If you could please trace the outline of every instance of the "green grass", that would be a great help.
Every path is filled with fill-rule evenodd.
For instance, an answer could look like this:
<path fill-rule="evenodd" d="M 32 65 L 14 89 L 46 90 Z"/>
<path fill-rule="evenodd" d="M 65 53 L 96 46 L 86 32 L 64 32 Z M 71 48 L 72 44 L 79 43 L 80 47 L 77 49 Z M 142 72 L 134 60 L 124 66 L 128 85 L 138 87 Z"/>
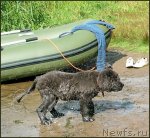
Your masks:
<path fill-rule="evenodd" d="M 51 27 L 68 23 L 78 21 L 78 20 L 90 18 L 95 19 L 101 19 L 112 24 L 116 27 L 113 34 L 112 41 L 110 45 L 111 47 L 122 48 L 126 50 L 132 50 L 138 52 L 148 52 L 149 46 L 148 48 L 149 42 L 149 1 L 2 1 L 1 6 L 1 31 L 7 31 L 16 29 L 20 29 L 29 28 L 33 30 L 40 29 L 47 27 Z"/>
<path fill-rule="evenodd" d="M 140 41 L 136 40 L 138 41 L 131 41 L 117 40 L 112 40 L 110 44 L 109 49 L 117 49 L 121 51 L 129 52 L 130 51 L 140 53 L 145 53 L 145 54 L 149 53 L 149 45 L 146 43 L 139 40 Z"/>

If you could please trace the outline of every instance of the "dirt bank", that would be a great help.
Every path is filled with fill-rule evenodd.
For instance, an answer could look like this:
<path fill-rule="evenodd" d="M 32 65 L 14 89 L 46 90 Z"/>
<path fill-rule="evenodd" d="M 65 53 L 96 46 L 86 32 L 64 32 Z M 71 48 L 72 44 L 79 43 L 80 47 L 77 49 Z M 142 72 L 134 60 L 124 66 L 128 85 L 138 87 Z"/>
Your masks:
<path fill-rule="evenodd" d="M 39 94 L 37 91 L 33 93 L 27 97 L 19 104 L 14 101 L 15 96 L 25 89 L 31 85 L 32 81 L 21 82 L 9 84 L 5 84 L 1 85 L 1 136 L 16 137 L 31 137 L 35 136 L 39 137 L 64 136 L 64 137 L 75 136 L 93 137 L 99 136 L 103 137 L 110 136 L 133 136 L 131 137 L 138 136 L 142 137 L 145 136 L 149 137 L 149 65 L 139 69 L 132 68 L 130 69 L 125 68 L 125 64 L 127 57 L 131 56 L 135 59 L 142 57 L 150 57 L 144 54 L 130 53 L 125 53 L 117 51 L 109 51 L 107 54 L 107 61 L 112 64 L 114 70 L 119 73 L 122 81 L 125 85 L 122 91 L 115 93 L 106 93 L 104 98 L 101 94 L 93 99 L 95 106 L 95 116 L 94 114 L 95 121 L 90 123 L 86 123 L 82 122 L 81 116 L 79 110 L 79 104 L 77 101 L 73 101 L 67 102 L 59 101 L 56 108 L 61 112 L 62 112 L 66 115 L 62 118 L 54 119 L 52 124 L 48 126 L 44 126 L 40 125 L 40 122 L 35 111 L 35 110 L 39 105 L 41 101 Z M 91 67 L 94 63 L 94 59 L 91 63 Z M 50 116 L 50 114 L 47 115 Z"/>

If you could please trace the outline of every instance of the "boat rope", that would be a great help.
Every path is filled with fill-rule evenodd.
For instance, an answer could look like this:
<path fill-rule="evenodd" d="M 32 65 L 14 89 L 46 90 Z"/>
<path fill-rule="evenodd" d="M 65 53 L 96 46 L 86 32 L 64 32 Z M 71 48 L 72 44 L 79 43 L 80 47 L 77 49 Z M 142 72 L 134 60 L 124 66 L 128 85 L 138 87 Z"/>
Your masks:
<path fill-rule="evenodd" d="M 72 29 L 70 33 L 74 33 L 75 31 L 82 30 L 87 30 L 94 33 L 97 39 L 98 43 L 98 53 L 97 60 L 96 64 L 98 72 L 99 71 L 103 71 L 105 68 L 106 64 L 105 59 L 106 61 L 106 41 L 105 37 L 104 32 L 102 29 L 95 25 L 98 24 L 103 25 L 107 27 L 107 28 L 111 30 L 116 28 L 110 24 L 103 21 L 95 20 L 91 20 L 93 21 L 89 21 L 83 24 L 77 26 Z"/>
<path fill-rule="evenodd" d="M 60 54 L 64 59 L 64 61 L 65 59 L 68 64 L 69 64 L 75 69 L 79 71 L 83 71 L 82 72 L 86 71 L 90 71 L 95 69 L 95 67 L 92 68 L 88 70 L 84 70 L 77 67 L 70 62 L 64 55 L 58 47 L 52 40 L 47 38 L 46 40 L 48 40 L 52 45 L 52 46 L 56 47 L 55 48 Z"/>

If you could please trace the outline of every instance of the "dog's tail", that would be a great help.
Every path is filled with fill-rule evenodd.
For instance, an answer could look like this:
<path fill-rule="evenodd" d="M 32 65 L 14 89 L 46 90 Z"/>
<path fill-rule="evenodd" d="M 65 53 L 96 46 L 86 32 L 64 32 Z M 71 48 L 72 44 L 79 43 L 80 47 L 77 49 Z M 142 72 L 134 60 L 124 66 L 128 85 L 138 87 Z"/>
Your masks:
<path fill-rule="evenodd" d="M 18 97 L 17 95 L 16 101 L 19 103 L 25 95 L 29 94 L 33 91 L 34 91 L 36 86 L 37 80 L 38 79 L 35 79 L 32 85 L 28 90 L 23 93 L 21 93 Z"/>

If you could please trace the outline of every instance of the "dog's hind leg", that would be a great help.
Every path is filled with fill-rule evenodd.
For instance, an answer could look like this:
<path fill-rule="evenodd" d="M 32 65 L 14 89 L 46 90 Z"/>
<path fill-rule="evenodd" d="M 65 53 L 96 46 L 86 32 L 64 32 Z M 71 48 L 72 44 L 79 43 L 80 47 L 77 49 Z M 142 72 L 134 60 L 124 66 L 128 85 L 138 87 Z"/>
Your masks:
<path fill-rule="evenodd" d="M 45 124 L 44 125 L 52 123 L 52 121 L 46 118 L 46 115 L 48 107 L 50 104 L 50 99 L 48 95 L 43 95 L 42 99 L 43 97 L 43 101 L 42 104 L 36 109 L 38 110 L 36 110 L 41 122 L 41 124 Z"/>
<path fill-rule="evenodd" d="M 53 100 L 51 96 L 51 101 L 53 101 L 49 106 L 48 108 L 48 112 L 49 110 L 50 112 L 53 116 L 55 118 L 64 116 L 64 114 L 63 113 L 59 113 L 54 107 L 57 103 L 58 101 L 58 97 L 54 97 L 56 98 Z"/>
<path fill-rule="evenodd" d="M 80 100 L 80 110 L 82 117 L 83 121 L 86 122 L 91 122 L 95 120 L 92 118 L 92 117 L 94 113 L 94 105 L 92 101 L 93 100 L 81 99 Z"/>
<path fill-rule="evenodd" d="M 58 118 L 64 116 L 64 114 L 59 112 L 53 107 L 53 108 L 50 112 L 53 116 L 54 118 Z"/>

